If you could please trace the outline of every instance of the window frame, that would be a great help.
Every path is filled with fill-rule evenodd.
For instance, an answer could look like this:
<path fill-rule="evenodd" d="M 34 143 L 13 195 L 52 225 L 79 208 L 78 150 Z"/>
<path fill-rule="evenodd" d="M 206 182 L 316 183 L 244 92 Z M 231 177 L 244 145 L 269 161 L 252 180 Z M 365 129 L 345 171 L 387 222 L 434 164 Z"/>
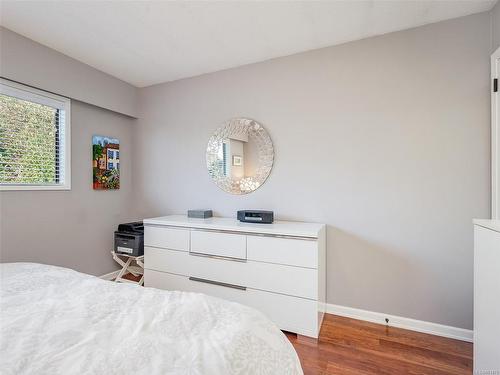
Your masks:
<path fill-rule="evenodd" d="M 64 110 L 64 137 L 62 141 L 63 145 L 64 159 L 64 174 L 62 183 L 46 184 L 8 184 L 0 182 L 0 191 L 47 190 L 71 190 L 71 100 L 68 98 L 5 79 L 0 78 L 0 94 L 1 94 L 36 103 L 52 107 L 60 110 Z"/>

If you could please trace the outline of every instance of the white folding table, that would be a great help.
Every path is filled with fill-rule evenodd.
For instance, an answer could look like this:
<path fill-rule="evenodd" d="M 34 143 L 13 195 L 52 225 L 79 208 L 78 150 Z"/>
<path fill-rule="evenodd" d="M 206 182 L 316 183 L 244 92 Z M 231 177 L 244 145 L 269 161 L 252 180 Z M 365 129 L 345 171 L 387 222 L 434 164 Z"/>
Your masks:
<path fill-rule="evenodd" d="M 123 282 L 141 285 L 142 286 L 144 282 L 144 255 L 136 257 L 125 254 L 117 253 L 115 251 L 111 251 L 113 258 L 122 268 L 117 276 L 114 280 L 116 282 Z M 139 281 L 130 280 L 122 277 L 128 273 L 131 273 L 132 275 L 137 276 L 142 275 Z"/>

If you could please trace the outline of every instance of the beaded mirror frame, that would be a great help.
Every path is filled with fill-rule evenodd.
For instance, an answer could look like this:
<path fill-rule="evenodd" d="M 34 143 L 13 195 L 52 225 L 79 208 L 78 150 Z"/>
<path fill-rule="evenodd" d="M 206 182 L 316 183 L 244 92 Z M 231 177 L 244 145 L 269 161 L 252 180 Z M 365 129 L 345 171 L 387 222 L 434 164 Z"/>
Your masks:
<path fill-rule="evenodd" d="M 208 172 L 215 184 L 225 192 L 238 195 L 251 193 L 263 185 L 269 176 L 274 162 L 274 149 L 272 141 L 267 131 L 261 124 L 254 120 L 246 118 L 234 118 L 225 122 L 223 126 L 217 129 L 209 139 L 206 151 L 206 163 Z"/>

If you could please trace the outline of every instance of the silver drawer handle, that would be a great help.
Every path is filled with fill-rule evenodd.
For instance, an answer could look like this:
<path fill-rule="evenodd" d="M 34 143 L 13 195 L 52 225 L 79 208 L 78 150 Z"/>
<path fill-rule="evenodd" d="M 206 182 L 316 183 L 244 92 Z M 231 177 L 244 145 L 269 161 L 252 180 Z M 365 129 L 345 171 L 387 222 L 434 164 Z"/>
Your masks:
<path fill-rule="evenodd" d="M 189 254 L 189 255 L 208 258 L 224 260 L 240 262 L 247 262 L 247 260 L 246 259 L 230 257 L 226 256 L 211 255 L 209 254 L 194 252 L 190 251 Z"/>
<path fill-rule="evenodd" d="M 189 277 L 189 280 L 192 281 L 205 283 L 215 285 L 231 288 L 241 290 L 246 291 L 247 288 L 242 286 L 226 283 L 209 280 L 195 277 Z"/>
<path fill-rule="evenodd" d="M 276 238 L 292 239 L 301 240 L 307 240 L 316 241 L 320 238 L 316 237 L 307 236 L 289 235 L 285 235 L 270 233 L 249 232 L 243 231 L 229 230 L 225 230 L 205 228 L 187 228 L 194 232 L 194 231 L 201 232 L 211 232 L 225 234 L 231 234 L 251 236 L 267 237 Z"/>

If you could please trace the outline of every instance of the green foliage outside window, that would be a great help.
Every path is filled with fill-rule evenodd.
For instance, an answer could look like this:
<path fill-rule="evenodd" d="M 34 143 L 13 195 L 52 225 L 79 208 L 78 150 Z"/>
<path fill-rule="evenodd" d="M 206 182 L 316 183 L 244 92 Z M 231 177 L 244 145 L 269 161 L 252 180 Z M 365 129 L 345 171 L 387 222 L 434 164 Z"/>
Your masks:
<path fill-rule="evenodd" d="M 25 184 L 34 184 L 53 183 L 57 182 L 56 151 L 57 109 L 4 95 L 0 95 L 0 183 Z"/>

